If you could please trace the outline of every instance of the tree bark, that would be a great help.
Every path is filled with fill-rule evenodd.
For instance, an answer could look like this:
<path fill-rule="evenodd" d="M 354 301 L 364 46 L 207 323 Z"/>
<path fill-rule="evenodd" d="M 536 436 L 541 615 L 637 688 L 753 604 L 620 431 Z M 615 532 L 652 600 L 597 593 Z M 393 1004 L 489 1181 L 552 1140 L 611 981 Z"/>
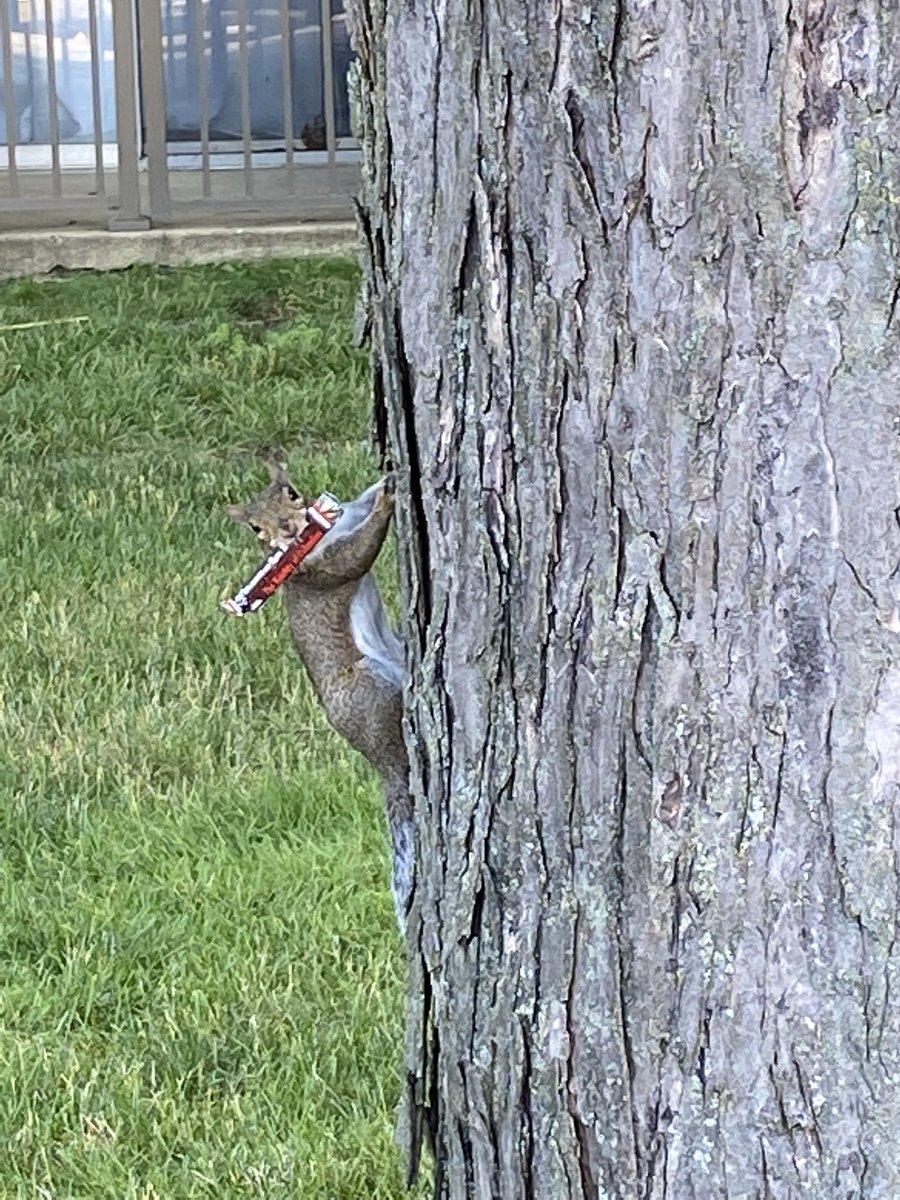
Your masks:
<path fill-rule="evenodd" d="M 427 1106 L 434 1133 L 438 1198 L 488 1200 L 885 1198 L 900 1196 L 900 831 L 900 417 L 897 360 L 900 14 L 881 0 L 634 0 L 579 4 L 565 0 L 353 0 L 365 182 L 361 209 L 379 417 L 387 457 L 398 469 L 398 531 L 409 665 L 408 724 L 419 835 L 417 893 L 411 924 L 407 1056 L 413 1110 Z"/>

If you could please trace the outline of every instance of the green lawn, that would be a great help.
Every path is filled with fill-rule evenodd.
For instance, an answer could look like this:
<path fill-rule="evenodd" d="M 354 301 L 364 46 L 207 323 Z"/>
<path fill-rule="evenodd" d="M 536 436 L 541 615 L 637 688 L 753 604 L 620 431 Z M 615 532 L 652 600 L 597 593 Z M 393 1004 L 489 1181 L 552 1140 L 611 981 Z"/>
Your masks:
<path fill-rule="evenodd" d="M 0 1196 L 102 1199 L 263 1196 L 374 1200 L 402 1195 L 402 1161 L 392 1142 L 401 1044 L 402 957 L 393 917 L 380 795 L 370 770 L 326 726 L 289 644 L 281 603 L 241 622 L 222 613 L 217 603 L 258 564 L 258 548 L 221 510 L 264 485 L 258 451 L 282 443 L 300 484 L 347 495 L 378 477 L 368 445 L 366 362 L 350 343 L 357 268 L 342 259 L 163 271 L 141 270 L 0 285 L 0 326 L 74 315 L 89 320 L 0 332 L 0 567 L 4 608 L 0 684 Z M 391 562 L 384 562 L 380 577 L 392 588 Z"/>

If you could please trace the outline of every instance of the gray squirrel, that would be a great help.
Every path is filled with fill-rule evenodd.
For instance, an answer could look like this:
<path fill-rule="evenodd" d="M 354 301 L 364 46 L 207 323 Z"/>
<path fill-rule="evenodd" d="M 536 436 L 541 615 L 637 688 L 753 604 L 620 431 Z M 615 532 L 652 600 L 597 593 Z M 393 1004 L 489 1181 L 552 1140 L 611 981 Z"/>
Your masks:
<path fill-rule="evenodd" d="M 404 930 L 414 883 L 415 841 L 408 758 L 402 731 L 402 710 L 405 663 L 402 643 L 390 626 L 371 568 L 383 544 L 393 511 L 393 498 L 384 479 L 347 504 L 334 526 L 282 585 L 293 642 L 331 725 L 376 768 L 384 787 L 393 858 L 392 889 L 400 928 Z M 308 522 L 307 510 L 316 497 L 305 497 L 291 484 L 284 462 L 269 461 L 271 484 L 245 504 L 227 506 L 226 512 L 237 522 L 248 526 L 268 548 L 283 548 L 297 536 Z"/>

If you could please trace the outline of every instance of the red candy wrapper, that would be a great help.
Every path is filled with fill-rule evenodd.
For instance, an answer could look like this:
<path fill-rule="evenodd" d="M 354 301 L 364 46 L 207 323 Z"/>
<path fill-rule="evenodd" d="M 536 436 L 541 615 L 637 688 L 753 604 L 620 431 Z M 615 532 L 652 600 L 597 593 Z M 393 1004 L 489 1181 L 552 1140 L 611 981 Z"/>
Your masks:
<path fill-rule="evenodd" d="M 231 598 L 221 602 L 222 608 L 234 615 L 242 616 L 257 611 L 262 605 L 290 576 L 299 564 L 321 540 L 332 527 L 342 512 L 342 506 L 334 496 L 324 492 L 307 512 L 309 522 L 299 536 L 285 549 L 276 549 L 250 580 Z"/>

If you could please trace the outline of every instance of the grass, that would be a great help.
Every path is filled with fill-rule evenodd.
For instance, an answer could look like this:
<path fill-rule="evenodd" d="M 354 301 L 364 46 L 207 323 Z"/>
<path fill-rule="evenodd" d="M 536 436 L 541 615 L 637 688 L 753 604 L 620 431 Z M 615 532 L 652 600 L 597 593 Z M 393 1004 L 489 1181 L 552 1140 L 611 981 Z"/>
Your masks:
<path fill-rule="evenodd" d="M 298 482 L 348 495 L 378 474 L 368 448 L 366 363 L 350 344 L 357 269 L 341 259 L 163 271 L 142 270 L 0 284 L 0 326 L 86 314 L 90 319 L 0 332 L 0 568 L 5 612 L 0 680 L 0 1196 L 104 1199 L 256 1196 L 376 1200 L 401 1195 L 403 1162 L 392 1141 L 401 1054 L 402 958 L 390 898 L 381 799 L 374 776 L 325 724 L 289 644 L 280 602 L 241 622 L 221 614 L 217 602 L 258 563 L 250 534 L 227 522 L 221 505 L 253 494 L 266 480 L 256 455 L 273 444 L 285 446 Z M 381 581 L 391 590 L 391 563 L 384 563 Z"/>

